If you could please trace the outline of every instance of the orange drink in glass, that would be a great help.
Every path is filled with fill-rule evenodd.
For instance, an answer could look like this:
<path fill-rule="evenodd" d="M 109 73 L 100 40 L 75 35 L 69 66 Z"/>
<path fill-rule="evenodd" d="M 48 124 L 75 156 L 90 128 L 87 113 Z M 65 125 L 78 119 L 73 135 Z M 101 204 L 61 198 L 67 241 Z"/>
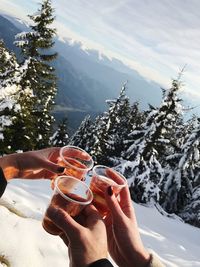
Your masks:
<path fill-rule="evenodd" d="M 105 200 L 104 195 L 106 191 L 109 186 L 112 186 L 113 193 L 117 196 L 122 189 L 127 185 L 127 181 L 125 177 L 123 175 L 116 171 L 111 168 L 102 165 L 98 165 L 93 168 L 93 172 L 92 177 L 90 184 L 90 188 L 93 193 L 93 203 L 98 210 L 101 214 L 103 216 L 105 216 L 108 212 L 109 211 Z"/>
<path fill-rule="evenodd" d="M 53 195 L 50 202 L 49 206 L 53 206 L 54 208 L 63 209 L 69 214 L 73 217 L 74 217 L 79 214 L 82 209 L 87 205 L 91 203 L 93 199 L 93 195 L 89 187 L 83 182 L 76 178 L 69 176 L 59 176 L 55 181 L 55 185 Z M 45 214 L 42 224 L 44 229 L 49 233 L 53 235 L 58 235 L 61 233 L 61 229 L 58 228 L 48 217 L 46 213 Z"/>
<path fill-rule="evenodd" d="M 75 146 L 65 146 L 60 149 L 58 164 L 64 167 L 65 167 L 65 175 L 76 177 L 77 179 L 84 180 L 86 175 L 88 171 L 92 169 L 94 163 L 92 158 L 87 152 L 80 148 Z"/>

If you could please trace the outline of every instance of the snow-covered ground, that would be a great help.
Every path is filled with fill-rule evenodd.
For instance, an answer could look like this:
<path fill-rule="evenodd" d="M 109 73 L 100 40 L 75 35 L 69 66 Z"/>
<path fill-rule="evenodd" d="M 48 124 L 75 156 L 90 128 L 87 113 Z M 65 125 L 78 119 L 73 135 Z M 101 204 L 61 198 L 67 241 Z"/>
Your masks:
<path fill-rule="evenodd" d="M 59 238 L 48 234 L 44 231 L 41 225 L 42 218 L 51 195 L 50 182 L 43 180 L 28 181 L 20 180 L 13 180 L 9 185 L 1 200 L 11 204 L 9 208 L 14 208 L 22 213 L 17 212 L 18 216 L 0 204 L 0 256 L 4 256 L 11 263 L 11 267 L 64 267 L 68 266 L 68 259 L 67 250 L 65 246 Z M 142 237 L 146 247 L 156 252 L 167 266 L 172 267 L 180 266 L 183 267 L 200 267 L 200 229 L 193 227 L 178 220 L 168 218 L 163 216 L 154 208 L 147 208 L 140 205 L 134 204 Z M 27 216 L 27 219 L 22 216 L 23 214 Z M 0 263 L 0 267 L 5 266 Z"/>

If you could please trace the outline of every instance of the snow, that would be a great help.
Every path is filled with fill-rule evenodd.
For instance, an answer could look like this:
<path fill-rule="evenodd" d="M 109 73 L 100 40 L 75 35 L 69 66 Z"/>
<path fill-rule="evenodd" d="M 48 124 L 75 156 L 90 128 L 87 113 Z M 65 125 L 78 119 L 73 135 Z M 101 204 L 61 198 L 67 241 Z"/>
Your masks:
<path fill-rule="evenodd" d="M 16 179 L 10 182 L 5 193 L 0 201 L 0 255 L 4 255 L 10 262 L 12 267 L 53 267 L 55 266 L 64 267 L 68 266 L 69 262 L 66 247 L 58 237 L 52 236 L 45 232 L 40 224 L 51 195 L 50 182 L 45 180 L 31 180 L 29 181 Z M 178 219 L 171 219 L 160 214 L 157 209 L 134 204 L 135 209 L 142 238 L 146 247 L 157 253 L 166 265 L 170 267 L 200 267 L 199 251 L 200 239 L 200 229 L 191 226 L 182 222 Z M 2 201 L 8 203 L 8 208 L 2 206 Z M 26 217 L 25 219 L 20 213 L 23 213 Z M 15 213 L 10 211 L 12 209 Z"/>

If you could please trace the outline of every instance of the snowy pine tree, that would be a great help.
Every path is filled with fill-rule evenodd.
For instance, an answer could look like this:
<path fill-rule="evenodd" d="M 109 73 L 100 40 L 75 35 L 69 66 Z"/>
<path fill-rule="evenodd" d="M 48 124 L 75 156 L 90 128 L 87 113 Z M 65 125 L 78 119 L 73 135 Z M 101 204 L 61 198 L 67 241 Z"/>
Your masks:
<path fill-rule="evenodd" d="M 180 212 L 184 218 L 185 216 L 183 210 L 185 209 L 187 210 L 189 203 L 194 201 L 194 195 L 193 197 L 194 190 L 196 193 L 195 187 L 200 186 L 200 153 L 199 149 L 200 135 L 200 119 L 196 119 L 196 122 L 193 127 L 193 130 L 186 135 L 182 146 L 181 147 L 180 152 L 168 157 L 168 164 L 165 170 L 165 176 L 162 182 L 162 195 L 160 203 L 165 210 L 170 213 L 174 213 L 179 214 Z M 196 213 L 196 210 L 191 210 L 189 214 Z M 195 193 L 195 200 L 197 194 Z"/>
<path fill-rule="evenodd" d="M 159 108 L 155 108 L 151 107 L 151 110 L 148 115 L 145 122 L 141 126 L 139 129 L 135 129 L 130 135 L 132 142 L 125 155 L 125 161 L 121 167 L 125 175 L 132 179 L 131 191 L 133 199 L 139 202 L 149 202 L 153 197 L 157 202 L 159 199 L 160 183 L 163 177 L 163 169 L 161 163 L 168 152 L 168 146 L 170 143 L 171 131 L 175 126 L 178 119 L 180 117 L 181 109 L 180 99 L 178 98 L 177 93 L 180 87 L 180 82 L 178 79 L 172 81 L 172 88 L 163 91 L 163 100 Z M 130 145 L 130 138 L 128 142 Z"/>
<path fill-rule="evenodd" d="M 16 115 L 20 110 L 20 106 L 17 102 L 17 99 L 20 87 L 17 84 L 17 74 L 18 66 L 17 61 L 15 55 L 6 48 L 4 43 L 1 39 L 0 44 L 0 150 L 2 155 L 8 153 L 14 152 L 13 144 L 10 140 L 12 136 L 12 134 L 10 130 L 13 124 Z"/>
<path fill-rule="evenodd" d="M 75 146 L 77 146 L 83 149 L 88 152 L 89 152 L 92 146 L 92 140 L 93 128 L 93 124 L 91 120 L 90 115 L 87 115 L 81 123 L 79 127 L 72 137 L 71 138 L 69 144 Z"/>
<path fill-rule="evenodd" d="M 130 101 L 126 94 L 125 89 L 126 91 L 126 83 L 122 88 L 118 97 L 116 100 L 109 100 L 105 101 L 109 104 L 110 107 L 108 111 L 109 120 L 108 121 L 107 135 L 106 146 L 108 161 L 108 163 L 110 163 L 109 161 L 113 161 L 112 157 L 113 158 L 120 157 L 124 150 L 124 144 L 123 140 L 127 137 L 127 131 L 129 127 L 129 121 L 131 108 L 130 107 Z"/>
<path fill-rule="evenodd" d="M 106 146 L 107 136 L 108 120 L 109 120 L 107 112 L 103 112 L 105 113 L 100 116 L 98 116 L 95 120 L 93 129 L 92 134 L 92 138 L 90 141 L 90 153 L 93 158 L 95 163 L 98 164 L 106 164 L 107 155 Z"/>
<path fill-rule="evenodd" d="M 105 100 L 109 106 L 108 111 L 104 112 L 103 115 L 98 118 L 95 123 L 94 130 L 94 143 L 91 149 L 92 155 L 96 158 L 96 162 L 100 164 L 110 165 L 114 163 L 116 157 L 120 157 L 124 147 L 123 140 L 126 134 L 128 120 L 130 113 L 130 106 L 129 99 L 125 93 L 126 87 L 126 83 L 122 88 L 118 98 L 115 100 Z"/>
<path fill-rule="evenodd" d="M 32 91 L 31 96 L 29 99 L 29 111 L 26 112 L 30 113 L 32 126 L 29 125 L 32 130 L 34 129 L 35 143 L 34 147 L 27 147 L 27 149 L 48 147 L 52 126 L 54 119 L 51 113 L 52 107 L 56 93 L 56 78 L 54 73 L 54 69 L 51 65 L 50 62 L 56 58 L 57 54 L 49 50 L 53 47 L 54 43 L 53 39 L 55 35 L 56 30 L 50 26 L 54 22 L 53 10 L 51 6 L 51 0 L 43 0 L 41 6 L 36 15 L 29 16 L 33 23 L 30 27 L 32 31 L 20 33 L 16 37 L 17 41 L 15 43 L 21 50 L 24 59 L 21 64 L 21 68 L 25 68 L 26 70 L 21 77 L 20 84 L 23 89 L 27 88 Z M 20 104 L 23 105 L 24 101 L 23 96 Z M 26 128 L 27 124 L 22 127 Z M 29 128 L 25 130 L 28 132 Z"/>
<path fill-rule="evenodd" d="M 9 51 L 6 47 L 3 40 L 0 40 L 0 87 L 2 88 L 12 84 L 13 83 L 12 80 L 15 75 L 18 65 L 17 60 L 15 54 Z"/>
<path fill-rule="evenodd" d="M 64 118 L 59 124 L 57 128 L 57 129 L 53 135 L 50 139 L 51 140 L 51 144 L 54 146 L 56 146 L 60 147 L 65 146 L 67 145 L 69 141 L 69 137 L 67 133 L 67 118 Z"/>

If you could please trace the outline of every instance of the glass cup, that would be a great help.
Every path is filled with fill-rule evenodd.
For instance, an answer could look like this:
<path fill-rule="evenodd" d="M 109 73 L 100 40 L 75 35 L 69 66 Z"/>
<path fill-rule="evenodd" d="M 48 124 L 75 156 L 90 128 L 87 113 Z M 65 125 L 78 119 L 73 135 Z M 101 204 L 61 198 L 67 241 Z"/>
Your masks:
<path fill-rule="evenodd" d="M 101 165 L 96 165 L 93 169 L 93 173 L 92 178 L 90 184 L 90 189 L 92 190 L 93 194 L 93 203 L 103 217 L 107 214 L 109 210 L 106 203 L 105 198 L 104 196 L 105 192 L 109 186 L 112 186 L 113 193 L 114 193 L 116 197 L 122 189 L 123 188 L 127 185 L 127 181 L 125 177 L 118 172 L 114 170 L 111 168 Z"/>
<path fill-rule="evenodd" d="M 94 163 L 92 158 L 87 152 L 80 148 L 75 146 L 65 146 L 60 149 L 59 158 L 58 164 L 64 167 L 65 167 L 65 175 L 76 177 L 77 179 L 84 180 L 86 175 L 88 171 L 92 169 Z"/>
<path fill-rule="evenodd" d="M 53 195 L 50 202 L 49 207 L 52 206 L 55 208 L 63 209 L 69 214 L 73 217 L 74 217 L 79 214 L 82 209 L 87 205 L 91 203 L 93 199 L 93 194 L 89 187 L 83 182 L 71 176 L 58 176 L 55 181 L 55 185 Z M 53 235 L 58 235 L 61 233 L 61 229 L 58 228 L 48 217 L 46 213 L 45 214 L 42 224 L 44 229 L 49 233 Z"/>

